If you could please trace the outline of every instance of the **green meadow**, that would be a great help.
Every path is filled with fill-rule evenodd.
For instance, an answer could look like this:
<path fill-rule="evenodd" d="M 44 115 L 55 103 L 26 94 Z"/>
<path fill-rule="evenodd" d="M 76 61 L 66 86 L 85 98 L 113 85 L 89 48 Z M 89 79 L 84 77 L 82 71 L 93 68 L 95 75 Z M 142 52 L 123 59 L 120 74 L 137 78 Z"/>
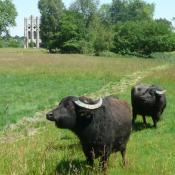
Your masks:
<path fill-rule="evenodd" d="M 122 166 L 121 156 L 119 153 L 110 155 L 109 164 L 107 174 L 113 175 L 117 174 L 126 175 L 175 175 L 175 122 L 174 117 L 175 111 L 174 107 L 175 101 L 175 67 L 173 59 L 174 53 L 172 53 L 172 57 L 169 61 L 168 56 L 160 59 L 146 59 L 140 58 L 119 56 L 113 57 L 98 57 L 81 55 L 55 54 L 48 54 L 45 50 L 19 49 L 0 49 L 0 174 L 5 175 L 24 175 L 57 174 L 62 175 L 101 174 L 97 159 L 93 169 L 87 166 L 78 138 L 68 130 L 57 129 L 54 125 L 55 124 L 45 120 L 45 113 L 57 105 L 62 98 L 69 95 L 73 95 L 77 96 L 86 95 L 95 98 L 101 97 L 112 94 L 126 100 L 130 103 L 130 90 L 132 86 L 139 82 L 157 84 L 166 89 L 167 101 L 167 106 L 158 125 L 157 129 L 152 128 L 152 122 L 150 118 L 147 118 L 149 124 L 147 129 L 142 129 L 142 121 L 140 116 L 137 117 L 137 127 L 133 129 L 127 148 L 127 154 L 128 164 L 126 168 Z"/>

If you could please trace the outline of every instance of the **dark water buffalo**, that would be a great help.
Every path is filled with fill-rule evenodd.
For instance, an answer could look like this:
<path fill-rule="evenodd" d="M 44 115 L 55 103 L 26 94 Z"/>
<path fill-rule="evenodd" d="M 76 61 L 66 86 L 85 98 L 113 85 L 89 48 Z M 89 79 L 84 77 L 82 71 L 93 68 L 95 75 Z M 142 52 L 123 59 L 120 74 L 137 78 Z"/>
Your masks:
<path fill-rule="evenodd" d="M 141 84 L 137 85 L 131 89 L 131 99 L 133 111 L 133 122 L 134 124 L 137 114 L 138 114 L 142 115 L 144 124 L 145 127 L 146 125 L 146 120 L 145 116 L 151 116 L 154 124 L 154 127 L 156 127 L 158 120 L 159 122 L 160 117 L 164 110 L 166 106 L 166 101 L 165 90 L 164 90 L 159 87 L 155 85 L 148 85 Z"/>
<path fill-rule="evenodd" d="M 84 153 L 87 159 L 88 164 L 93 165 L 93 159 L 100 157 L 100 163 L 104 169 L 107 168 L 107 161 L 109 157 L 111 152 L 115 152 L 120 151 L 123 159 L 123 163 L 125 164 L 125 157 L 126 145 L 128 141 L 131 132 L 132 122 L 131 112 L 130 108 L 126 102 L 111 96 L 106 97 L 96 102 L 89 98 L 85 97 L 79 97 L 81 98 L 71 96 L 64 98 L 56 108 L 49 112 L 46 116 L 48 120 L 54 121 L 57 127 L 69 129 L 75 133 L 79 138 L 81 142 Z"/>

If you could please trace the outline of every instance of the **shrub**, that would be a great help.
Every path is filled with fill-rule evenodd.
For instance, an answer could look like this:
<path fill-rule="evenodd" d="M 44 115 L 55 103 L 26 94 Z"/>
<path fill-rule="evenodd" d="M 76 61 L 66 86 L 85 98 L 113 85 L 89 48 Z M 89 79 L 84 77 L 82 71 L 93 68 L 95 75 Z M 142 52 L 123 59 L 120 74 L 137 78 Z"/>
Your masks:
<path fill-rule="evenodd" d="M 116 53 L 137 55 L 141 56 L 149 56 L 154 52 L 173 51 L 175 47 L 175 35 L 172 31 L 171 26 L 159 21 L 131 21 L 123 24 L 117 25 L 115 29 L 116 33 L 114 37 L 114 50 Z"/>

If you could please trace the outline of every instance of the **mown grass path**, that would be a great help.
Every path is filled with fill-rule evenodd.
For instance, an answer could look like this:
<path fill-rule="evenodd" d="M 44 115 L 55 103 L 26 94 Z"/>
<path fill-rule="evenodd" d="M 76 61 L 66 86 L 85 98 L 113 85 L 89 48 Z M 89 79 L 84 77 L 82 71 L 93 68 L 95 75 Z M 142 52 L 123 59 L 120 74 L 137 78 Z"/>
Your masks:
<path fill-rule="evenodd" d="M 89 95 L 93 97 L 93 98 L 97 98 L 101 96 L 101 97 L 111 95 L 116 95 L 124 92 L 128 88 L 142 81 L 142 79 L 148 76 L 148 75 L 153 73 L 153 72 L 167 69 L 171 65 L 167 64 L 164 64 L 166 65 L 157 66 L 152 68 L 145 71 L 137 71 L 131 74 L 132 75 L 127 75 L 122 78 L 119 82 L 112 82 L 108 84 L 103 87 L 98 91 Z"/>

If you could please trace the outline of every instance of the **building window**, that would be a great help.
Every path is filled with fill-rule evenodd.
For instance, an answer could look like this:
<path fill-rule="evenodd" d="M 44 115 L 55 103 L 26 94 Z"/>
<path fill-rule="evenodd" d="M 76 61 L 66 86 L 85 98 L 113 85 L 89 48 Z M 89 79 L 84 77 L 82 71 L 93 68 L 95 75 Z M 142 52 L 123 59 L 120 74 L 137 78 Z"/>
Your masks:
<path fill-rule="evenodd" d="M 34 31 L 34 39 L 37 39 L 37 33 L 38 32 Z"/>
<path fill-rule="evenodd" d="M 31 33 L 32 32 L 28 31 L 28 38 L 31 39 Z"/>

